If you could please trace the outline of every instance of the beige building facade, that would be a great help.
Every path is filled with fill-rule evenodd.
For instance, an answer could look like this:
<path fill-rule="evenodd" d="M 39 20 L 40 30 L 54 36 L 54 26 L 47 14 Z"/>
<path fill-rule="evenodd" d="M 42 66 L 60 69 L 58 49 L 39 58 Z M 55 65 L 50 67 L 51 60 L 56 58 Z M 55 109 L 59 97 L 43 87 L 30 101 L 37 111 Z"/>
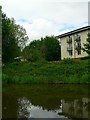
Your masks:
<path fill-rule="evenodd" d="M 87 41 L 86 38 L 87 40 L 87 34 L 90 33 L 90 26 L 85 26 L 87 27 L 80 28 L 64 34 L 57 36 L 58 39 L 60 39 L 61 47 L 61 58 L 62 60 L 66 58 L 81 58 L 87 56 L 87 53 L 85 52 L 83 52 L 82 48 L 84 47 L 84 43 L 88 42 Z"/>

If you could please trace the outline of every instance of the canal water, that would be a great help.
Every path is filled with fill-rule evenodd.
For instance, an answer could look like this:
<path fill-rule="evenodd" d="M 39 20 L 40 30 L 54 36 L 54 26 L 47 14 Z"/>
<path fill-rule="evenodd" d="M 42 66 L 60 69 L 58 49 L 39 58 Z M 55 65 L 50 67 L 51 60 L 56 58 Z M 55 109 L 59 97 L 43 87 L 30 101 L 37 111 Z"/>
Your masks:
<path fill-rule="evenodd" d="M 90 119 L 90 105 L 89 90 L 90 86 L 88 85 L 66 85 L 51 84 L 49 85 L 5 85 L 3 86 L 2 97 L 2 115 L 3 119 L 6 118 L 13 118 L 11 119 L 17 118 L 15 119 L 22 118 L 26 118 L 27 120 L 30 118 L 65 118 L 65 120 L 71 120 L 79 118 L 86 118 Z"/>

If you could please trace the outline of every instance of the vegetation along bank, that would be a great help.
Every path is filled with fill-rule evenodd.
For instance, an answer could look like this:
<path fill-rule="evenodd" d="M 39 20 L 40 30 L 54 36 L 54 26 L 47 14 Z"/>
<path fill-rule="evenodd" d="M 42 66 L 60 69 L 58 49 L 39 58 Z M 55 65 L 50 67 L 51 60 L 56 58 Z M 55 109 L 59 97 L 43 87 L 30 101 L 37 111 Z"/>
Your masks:
<path fill-rule="evenodd" d="M 22 84 L 23 83 L 32 84 L 36 83 L 38 84 L 43 83 L 41 84 L 50 83 L 57 83 L 55 84 L 62 83 L 90 83 L 89 74 L 89 60 L 76 60 L 66 59 L 66 60 L 55 62 L 24 62 L 18 62 L 10 63 L 4 66 L 3 67 L 3 83 L 12 83 L 16 84 L 18 83 Z"/>

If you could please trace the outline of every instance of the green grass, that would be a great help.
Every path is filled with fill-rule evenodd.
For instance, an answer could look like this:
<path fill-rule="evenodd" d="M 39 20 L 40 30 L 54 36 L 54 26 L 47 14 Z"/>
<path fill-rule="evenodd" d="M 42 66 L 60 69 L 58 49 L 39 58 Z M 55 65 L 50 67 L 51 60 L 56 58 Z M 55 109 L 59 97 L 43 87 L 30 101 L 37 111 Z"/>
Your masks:
<path fill-rule="evenodd" d="M 68 60 L 65 60 L 57 62 L 44 62 L 40 63 L 36 62 L 37 63 L 27 62 L 17 62 L 8 64 L 3 67 L 3 76 L 2 74 L 3 81 L 1 82 L 6 83 L 18 83 L 23 84 L 21 83 L 33 84 L 44 83 L 42 84 L 49 83 L 90 83 L 89 78 L 89 60 L 77 60 L 79 61 L 72 60 L 66 59 Z"/>

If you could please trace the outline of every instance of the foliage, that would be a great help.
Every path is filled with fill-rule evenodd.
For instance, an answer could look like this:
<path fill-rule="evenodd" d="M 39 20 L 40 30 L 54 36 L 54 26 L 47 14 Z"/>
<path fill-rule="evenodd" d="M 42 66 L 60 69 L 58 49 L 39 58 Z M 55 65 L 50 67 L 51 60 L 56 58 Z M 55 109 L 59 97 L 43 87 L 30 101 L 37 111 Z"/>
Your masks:
<path fill-rule="evenodd" d="M 35 61 L 44 59 L 43 60 L 51 61 L 60 60 L 60 48 L 59 41 L 53 36 L 50 37 L 46 36 L 45 38 L 41 38 L 41 40 L 35 40 L 30 43 L 28 47 L 27 45 L 23 51 L 24 58 L 25 56 L 26 58 L 27 59 L 31 61 Z"/>
<path fill-rule="evenodd" d="M 73 61 L 72 64 L 68 64 L 68 63 L 62 61 L 56 62 L 17 62 L 10 64 L 5 65 L 3 68 L 3 83 L 25 83 L 29 84 L 33 83 L 37 84 L 35 83 L 57 83 L 55 84 L 62 83 L 90 83 L 89 76 L 88 60 L 81 60 L 79 61 Z"/>
<path fill-rule="evenodd" d="M 66 58 L 62 61 L 66 64 L 70 64 L 74 63 L 74 60 L 70 58 Z"/>
<path fill-rule="evenodd" d="M 45 47 L 45 51 L 44 49 L 45 53 L 45 59 L 49 61 L 53 61 L 60 60 L 60 47 L 59 42 L 54 36 L 48 37 L 50 36 L 46 36 L 44 39 L 42 38 L 43 43 L 44 41 Z"/>
<path fill-rule="evenodd" d="M 38 61 L 43 61 L 44 59 L 41 52 L 38 48 L 39 47 L 37 47 L 33 44 L 38 43 L 38 41 L 33 41 L 33 43 L 32 41 L 28 47 L 27 45 L 23 51 L 23 54 L 24 58 L 28 60 L 29 61 L 33 62 Z"/>
<path fill-rule="evenodd" d="M 15 37 L 17 41 L 18 45 L 21 49 L 21 50 L 25 47 L 28 40 L 29 39 L 26 33 L 25 27 L 24 29 L 23 27 L 19 25 L 15 25 L 16 28 L 15 33 Z"/>
<path fill-rule="evenodd" d="M 29 46 L 27 46 L 23 49 L 22 53 L 25 59 L 29 60 L 30 56 L 30 53 Z"/>
<path fill-rule="evenodd" d="M 15 24 L 15 20 L 13 18 L 11 19 L 6 16 L 7 15 L 2 12 L 2 56 L 4 64 L 6 62 L 11 62 L 13 61 L 15 57 L 20 56 L 21 52 L 20 47 L 23 47 L 21 46 L 25 45 L 26 42 L 28 38 L 26 35 L 26 34 L 25 30 L 22 26 L 18 25 Z"/>
<path fill-rule="evenodd" d="M 85 45 L 84 43 L 84 48 L 81 49 L 88 54 L 90 57 L 90 33 L 88 33 L 87 43 Z"/>

